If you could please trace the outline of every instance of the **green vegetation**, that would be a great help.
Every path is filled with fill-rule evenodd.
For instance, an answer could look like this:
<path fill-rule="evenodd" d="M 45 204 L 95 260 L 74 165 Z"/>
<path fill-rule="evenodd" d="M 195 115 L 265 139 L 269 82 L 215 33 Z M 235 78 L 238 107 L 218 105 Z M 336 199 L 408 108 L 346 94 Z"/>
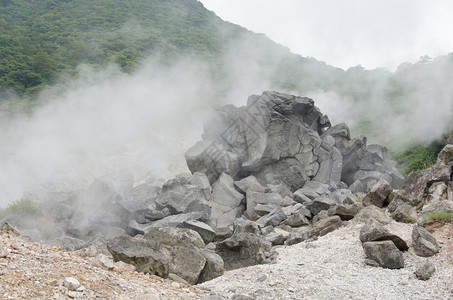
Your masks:
<path fill-rule="evenodd" d="M 40 209 L 37 202 L 27 198 L 23 198 L 23 199 L 18 200 L 10 204 L 4 209 L 0 210 L 0 219 L 8 215 L 17 215 L 23 217 L 32 217 L 36 216 L 40 214 Z"/>
<path fill-rule="evenodd" d="M 437 211 L 439 212 L 434 212 L 427 215 L 421 222 L 422 226 L 434 223 L 446 223 L 453 222 L 453 212 Z"/>
<path fill-rule="evenodd" d="M 393 159 L 399 163 L 399 167 L 401 172 L 405 175 L 407 175 L 413 172 L 420 171 L 431 167 L 435 164 L 437 160 L 437 156 L 444 146 L 443 142 L 437 141 L 426 146 L 420 145 L 414 146 L 405 151 L 403 151 L 394 155 Z"/>

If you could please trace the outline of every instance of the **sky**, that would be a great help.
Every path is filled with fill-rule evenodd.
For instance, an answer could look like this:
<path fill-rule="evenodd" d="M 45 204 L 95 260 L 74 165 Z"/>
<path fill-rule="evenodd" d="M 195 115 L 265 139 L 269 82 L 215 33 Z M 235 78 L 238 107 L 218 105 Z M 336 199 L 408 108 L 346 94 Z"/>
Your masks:
<path fill-rule="evenodd" d="M 435 57 L 453 52 L 453 1 L 445 0 L 340 0 L 200 0 L 206 8 L 213 11 L 223 19 L 242 26 L 255 32 L 263 33 L 273 40 L 287 47 L 294 53 L 324 61 L 329 64 L 345 69 L 359 65 L 367 69 L 384 68 L 394 71 L 402 62 L 416 62 L 423 55 Z"/>

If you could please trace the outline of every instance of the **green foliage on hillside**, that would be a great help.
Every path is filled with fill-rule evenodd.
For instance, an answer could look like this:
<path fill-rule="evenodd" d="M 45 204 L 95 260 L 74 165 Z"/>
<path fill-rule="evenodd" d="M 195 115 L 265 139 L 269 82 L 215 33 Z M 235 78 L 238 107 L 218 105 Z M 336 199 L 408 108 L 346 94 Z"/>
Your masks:
<path fill-rule="evenodd" d="M 401 172 L 405 175 L 432 167 L 436 162 L 438 153 L 443 149 L 444 145 L 441 141 L 437 141 L 427 145 L 420 145 L 414 146 L 404 151 L 395 154 L 393 158 L 399 163 L 399 167 Z"/>
<path fill-rule="evenodd" d="M 159 53 L 170 59 L 180 54 L 210 57 L 219 52 L 226 37 L 246 30 L 238 26 L 221 21 L 215 14 L 205 9 L 200 2 L 193 0 L 73 0 L 0 0 L 0 87 L 9 87 L 21 92 L 32 92 L 55 81 L 55 75 L 63 72 L 74 73 L 77 65 L 84 63 L 95 65 L 102 65 L 113 61 L 121 66 L 124 71 L 131 71 L 145 57 L 152 53 Z M 219 25 L 226 29 L 223 35 L 218 29 Z"/>

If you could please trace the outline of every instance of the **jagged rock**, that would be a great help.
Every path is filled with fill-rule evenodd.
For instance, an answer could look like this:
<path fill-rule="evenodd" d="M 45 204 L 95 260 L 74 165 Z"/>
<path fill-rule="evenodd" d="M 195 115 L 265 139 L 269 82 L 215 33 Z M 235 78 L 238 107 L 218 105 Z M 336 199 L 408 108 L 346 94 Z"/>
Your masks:
<path fill-rule="evenodd" d="M 210 140 L 204 140 L 198 142 L 186 152 L 185 156 L 188 167 L 192 173 L 199 172 L 206 174 L 209 179 L 209 183 L 213 184 L 223 172 L 234 177 L 240 171 L 241 159 L 237 154 L 227 151 L 223 145 L 217 142 Z"/>
<path fill-rule="evenodd" d="M 136 266 L 137 271 L 153 274 L 163 277 L 167 277 L 171 273 L 175 274 L 191 284 L 195 284 L 206 278 L 212 279 L 216 274 L 222 274 L 222 269 L 221 258 L 214 253 L 207 250 L 202 239 L 198 233 L 192 230 L 183 228 L 151 228 L 143 238 L 137 238 L 126 236 L 117 237 L 108 242 L 107 247 L 115 261 L 122 261 Z"/>
<path fill-rule="evenodd" d="M 249 191 L 257 192 L 259 193 L 263 193 L 268 192 L 269 188 L 267 188 L 261 185 L 255 176 L 251 175 L 247 177 L 235 182 L 235 184 L 239 189 L 245 193 Z"/>
<path fill-rule="evenodd" d="M 281 184 L 275 185 L 269 184 L 268 186 L 270 190 L 269 192 L 276 193 L 280 194 L 283 198 L 288 197 L 292 199 L 293 197 L 294 199 L 294 195 L 289 187 L 285 184 Z"/>
<path fill-rule="evenodd" d="M 303 207 L 301 207 L 303 208 L 297 211 L 293 214 L 287 217 L 287 219 L 282 223 L 284 224 L 293 227 L 299 227 L 304 225 L 308 225 L 310 224 L 304 212 Z"/>
<path fill-rule="evenodd" d="M 106 225 L 100 224 L 102 225 L 97 225 L 93 227 L 90 231 L 90 236 L 94 235 L 99 234 L 107 238 L 108 239 L 116 237 L 122 235 L 126 234 L 126 230 L 122 228 L 110 225 Z"/>
<path fill-rule="evenodd" d="M 258 216 L 254 209 L 256 205 L 261 204 L 268 205 L 281 206 L 283 199 L 281 195 L 276 193 L 262 193 L 250 191 L 248 191 L 246 195 L 246 211 L 249 218 L 249 219 L 253 220 L 258 218 Z"/>
<path fill-rule="evenodd" d="M 290 233 L 285 243 L 285 245 L 293 245 L 304 241 L 308 239 L 313 235 L 311 232 L 312 231 L 311 228 L 307 227 L 303 227 L 298 230 Z"/>
<path fill-rule="evenodd" d="M 212 188 L 208 178 L 204 173 L 196 172 L 189 178 L 189 183 L 192 185 L 196 186 L 201 189 L 202 189 L 207 200 L 210 196 L 212 191 Z"/>
<path fill-rule="evenodd" d="M 261 232 L 260 228 L 256 222 L 253 222 L 242 217 L 237 219 L 236 219 L 233 224 L 233 233 L 236 234 L 241 232 L 250 233 L 257 235 L 259 235 Z"/>
<path fill-rule="evenodd" d="M 159 193 L 160 195 L 161 187 L 155 186 L 148 183 L 143 183 L 133 188 L 133 199 L 140 203 L 144 204 L 145 205 L 154 205 L 155 200 L 157 200 Z"/>
<path fill-rule="evenodd" d="M 81 285 L 80 283 L 76 278 L 72 277 L 65 277 L 64 282 L 63 281 L 64 286 L 68 288 L 71 291 L 76 291 Z"/>
<path fill-rule="evenodd" d="M 256 300 L 255 298 L 247 295 L 238 294 L 234 294 L 236 295 L 233 295 L 232 300 Z"/>
<path fill-rule="evenodd" d="M 273 246 L 276 245 L 283 245 L 290 234 L 291 233 L 279 228 L 273 228 L 273 230 L 265 236 L 265 239 L 270 242 Z"/>
<path fill-rule="evenodd" d="M 175 228 L 167 227 L 165 228 L 152 228 L 145 234 L 143 238 L 154 242 L 160 244 L 164 244 L 169 246 L 190 247 L 205 248 L 205 244 L 202 239 L 200 235 L 196 232 L 190 229 L 184 228 Z"/>
<path fill-rule="evenodd" d="M 254 207 L 254 211 L 256 214 L 256 215 L 260 217 L 265 215 L 268 214 L 275 209 L 276 205 L 267 205 L 259 204 Z"/>
<path fill-rule="evenodd" d="M 190 213 L 173 215 L 169 216 L 157 221 L 153 222 L 150 226 L 151 227 L 181 227 L 184 222 L 189 221 L 198 221 L 205 222 L 207 221 L 209 216 L 204 212 L 192 212 Z"/>
<path fill-rule="evenodd" d="M 155 203 L 158 210 L 168 208 L 171 214 L 177 214 L 201 211 L 205 212 L 209 215 L 211 211 L 210 203 L 206 197 L 207 191 L 205 186 L 198 186 L 190 184 L 190 179 L 183 177 L 176 177 L 163 185 L 161 193 Z M 191 175 L 196 177 L 196 182 L 200 183 L 202 176 L 199 174 Z"/>
<path fill-rule="evenodd" d="M 385 241 L 387 240 L 392 241 L 399 250 L 404 251 L 408 250 L 408 246 L 406 242 L 397 235 L 391 233 L 378 222 L 374 220 L 371 220 L 362 227 L 359 238 L 362 243 L 368 242 L 381 241 Z"/>
<path fill-rule="evenodd" d="M 218 181 L 214 184 L 210 202 L 211 206 L 211 215 L 209 225 L 215 229 L 227 227 L 233 224 L 234 220 L 244 211 L 244 207 L 242 203 L 244 197 L 245 196 L 235 190 L 233 179 L 229 175 L 222 173 Z"/>
<path fill-rule="evenodd" d="M 51 240 L 47 240 L 46 242 L 47 244 L 55 246 L 56 245 L 60 245 L 61 248 L 66 250 L 69 251 L 74 251 L 87 247 L 87 242 L 84 241 L 79 239 L 67 236 L 66 236 Z"/>
<path fill-rule="evenodd" d="M 144 235 L 150 227 L 152 225 L 148 224 L 143 224 L 139 223 L 135 220 L 131 220 L 129 223 L 127 230 L 127 234 L 134 236 L 140 234 L 140 235 Z"/>
<path fill-rule="evenodd" d="M 414 273 L 419 280 L 423 280 L 425 281 L 430 279 L 432 275 L 435 271 L 436 270 L 434 266 L 429 260 L 425 260 L 423 263 L 418 265 Z"/>
<path fill-rule="evenodd" d="M 257 224 L 262 227 L 265 227 L 269 225 L 274 226 L 274 227 L 278 225 L 283 221 L 286 219 L 286 215 L 283 211 L 281 207 L 277 206 L 268 214 L 263 216 L 256 221 Z"/>
<path fill-rule="evenodd" d="M 200 275 L 198 279 L 198 282 L 203 282 L 211 280 L 224 274 L 224 272 L 225 268 L 223 259 L 217 254 L 214 252 L 210 250 L 204 249 L 200 249 L 201 256 L 202 254 L 206 260 L 206 262 L 205 266 Z"/>
<path fill-rule="evenodd" d="M 376 242 L 366 242 L 362 244 L 364 250 L 367 257 L 372 260 L 378 263 L 379 266 L 384 268 L 395 269 L 404 268 L 404 258 L 402 253 L 395 245 L 392 241 L 378 241 Z"/>
<path fill-rule="evenodd" d="M 285 196 L 282 201 L 281 206 L 285 207 L 289 206 L 293 206 L 294 205 L 298 203 L 291 198 L 292 197 L 286 196 Z"/>
<path fill-rule="evenodd" d="M 343 223 L 340 218 L 341 217 L 335 216 L 331 216 L 318 221 L 313 227 L 312 230 L 312 235 L 315 236 L 322 236 L 339 228 Z"/>
<path fill-rule="evenodd" d="M 330 186 L 326 184 L 321 182 L 315 181 L 311 181 L 306 183 L 303 187 L 295 192 L 295 195 L 301 195 L 301 194 L 307 197 L 312 200 L 319 197 L 323 195 L 330 194 L 329 187 Z"/>
<path fill-rule="evenodd" d="M 344 205 L 336 205 L 329 208 L 327 212 L 329 216 L 337 215 L 338 216 L 343 220 L 350 220 L 354 218 L 356 214 L 358 214 L 360 210 L 361 209 L 359 205 L 355 204 L 348 204 Z"/>
<path fill-rule="evenodd" d="M 386 224 L 390 223 L 390 220 L 381 209 L 373 205 L 371 206 L 365 207 L 361 209 L 353 219 L 359 222 L 367 222 L 371 219 L 373 219 L 377 221 L 382 224 Z"/>
<path fill-rule="evenodd" d="M 409 205 L 404 203 L 404 204 L 400 205 L 391 213 L 391 217 L 398 222 L 407 223 L 415 223 L 417 220 L 417 212 L 415 207 Z"/>
<path fill-rule="evenodd" d="M 229 270 L 264 263 L 270 254 L 272 246 L 270 242 L 267 241 L 262 237 L 252 233 L 244 232 L 240 232 L 233 235 L 229 238 L 217 244 L 216 253 L 222 257 L 225 263 L 225 269 Z"/>
<path fill-rule="evenodd" d="M 327 210 L 331 207 L 336 205 L 339 204 L 333 197 L 327 196 L 323 196 L 315 199 L 311 202 L 306 204 L 306 208 L 309 209 L 313 216 L 316 216 L 320 211 Z"/>
<path fill-rule="evenodd" d="M 389 183 L 383 179 L 382 179 L 377 183 L 376 183 L 367 195 L 363 198 L 362 202 L 364 206 L 374 205 L 381 208 L 387 205 L 388 205 L 388 203 L 387 199 L 390 194 L 393 190 Z"/>
<path fill-rule="evenodd" d="M 439 251 L 439 247 L 435 238 L 424 228 L 418 225 L 414 225 L 412 233 L 412 241 L 414 248 L 415 254 L 419 256 L 426 257 L 433 256 Z"/>
<path fill-rule="evenodd" d="M 133 217 L 133 221 L 134 219 L 137 223 L 144 224 L 148 224 L 155 221 L 162 219 L 170 215 L 170 211 L 166 208 L 159 210 L 151 209 L 147 208 L 149 209 L 140 209 L 134 212 Z"/>
<path fill-rule="evenodd" d="M 312 218 L 312 224 L 316 224 L 319 221 L 328 217 L 329 217 L 328 212 L 327 210 L 323 210 L 321 211 L 316 215 Z"/>
<path fill-rule="evenodd" d="M 195 231 L 195 232 L 199 233 L 203 240 L 205 244 L 207 244 L 213 241 L 216 233 L 215 232 L 210 226 L 202 222 L 191 220 L 187 220 L 182 223 L 181 228 L 187 228 Z"/>

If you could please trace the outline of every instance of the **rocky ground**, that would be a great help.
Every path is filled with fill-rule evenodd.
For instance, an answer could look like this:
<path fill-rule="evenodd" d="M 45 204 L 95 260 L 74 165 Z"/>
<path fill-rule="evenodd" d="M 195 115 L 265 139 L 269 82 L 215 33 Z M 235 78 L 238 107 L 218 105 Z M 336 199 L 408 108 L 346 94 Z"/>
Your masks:
<path fill-rule="evenodd" d="M 260 265 L 229 271 L 222 276 L 194 287 L 153 276 L 137 273 L 124 264 L 112 264 L 101 257 L 93 258 L 82 257 L 76 253 L 64 251 L 57 246 L 53 247 L 39 243 L 34 243 L 10 233 L 4 233 L 0 238 L 0 298 L 5 299 L 66 299 L 71 298 L 102 299 L 216 299 L 212 295 L 222 296 L 229 300 L 238 295 L 248 296 L 252 299 L 453 299 L 453 224 L 441 225 L 433 225 L 429 227 L 441 247 L 440 252 L 433 257 L 423 258 L 415 255 L 411 243 L 411 235 L 412 225 L 394 222 L 385 226 L 389 231 L 402 237 L 409 245 L 409 251 L 404 253 L 405 268 L 394 270 L 369 266 L 364 263 L 365 255 L 358 237 L 362 223 L 350 222 L 347 225 L 314 241 L 307 241 L 291 246 L 278 248 L 279 255 L 276 264 Z M 434 264 L 436 271 L 428 281 L 418 280 L 414 274 L 415 267 L 427 259 Z M 71 277 L 79 281 L 80 287 L 70 285 Z"/>
<path fill-rule="evenodd" d="M 39 243 L 32 243 L 21 237 L 8 233 L 3 233 L 0 239 L 0 299 L 68 299 L 72 298 L 81 299 L 199 299 L 207 294 L 207 292 L 188 285 L 183 285 L 170 280 L 135 272 L 130 265 L 114 263 L 101 257 L 93 258 L 82 257 L 75 253 L 63 250 L 58 246 L 51 246 Z M 75 284 L 70 284 L 75 279 Z"/>
<path fill-rule="evenodd" d="M 250 296 L 255 299 L 406 299 L 453 299 L 453 224 L 438 226 L 434 229 L 434 235 L 442 248 L 438 254 L 429 258 L 417 257 L 412 249 L 411 238 L 412 225 L 394 222 L 385 226 L 392 233 L 396 234 L 404 239 L 410 247 L 408 251 L 404 253 L 405 267 L 401 269 L 387 269 L 369 266 L 364 263 L 365 255 L 359 240 L 359 233 L 363 223 L 351 223 L 312 242 L 306 241 L 292 246 L 280 248 L 277 263 L 269 265 L 259 265 L 246 268 L 228 271 L 222 276 L 208 282 L 201 284 L 201 287 L 209 289 L 214 293 L 230 298 L 235 294 L 242 294 Z M 414 274 L 416 267 L 428 258 L 435 266 L 436 270 L 432 277 L 427 281 L 418 280 Z"/>

